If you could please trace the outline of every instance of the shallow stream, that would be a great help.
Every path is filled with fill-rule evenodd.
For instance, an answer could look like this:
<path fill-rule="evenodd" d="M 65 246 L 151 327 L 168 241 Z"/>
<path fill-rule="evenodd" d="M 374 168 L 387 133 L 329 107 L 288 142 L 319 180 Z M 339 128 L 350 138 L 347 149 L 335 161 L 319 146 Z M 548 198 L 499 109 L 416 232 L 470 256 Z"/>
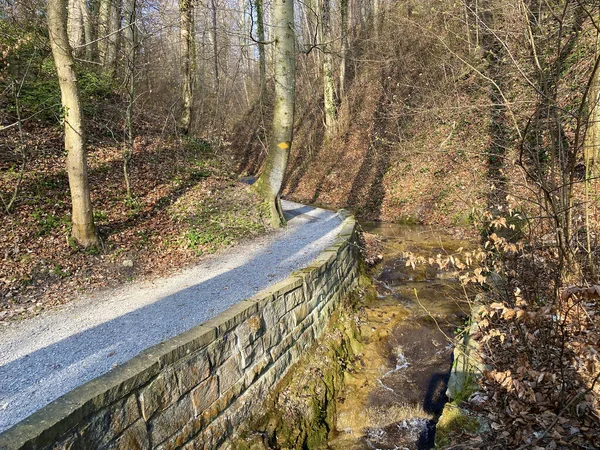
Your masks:
<path fill-rule="evenodd" d="M 435 258 L 437 254 L 452 254 L 460 247 L 467 247 L 470 243 L 454 239 L 441 232 L 431 231 L 421 226 L 363 223 L 364 230 L 380 237 L 383 242 L 383 260 L 373 275 L 378 297 L 365 306 L 360 326 L 364 342 L 364 349 L 355 369 L 345 374 L 345 389 L 338 398 L 334 437 L 328 442 L 332 450 L 395 449 L 428 449 L 433 447 L 435 424 L 446 400 L 445 392 L 452 361 L 452 345 L 450 340 L 469 312 L 467 296 L 453 274 L 443 271 L 436 265 L 407 267 L 403 252 Z"/>

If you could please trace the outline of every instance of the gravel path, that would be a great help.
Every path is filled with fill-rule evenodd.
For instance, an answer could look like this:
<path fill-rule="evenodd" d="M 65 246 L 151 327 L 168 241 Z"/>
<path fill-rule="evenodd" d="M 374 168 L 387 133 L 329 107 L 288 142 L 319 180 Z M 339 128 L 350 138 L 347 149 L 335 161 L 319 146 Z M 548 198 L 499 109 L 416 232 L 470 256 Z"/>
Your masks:
<path fill-rule="evenodd" d="M 0 433 L 47 404 L 76 387 L 109 371 L 114 365 L 124 363 L 143 350 L 191 328 L 215 316 L 237 302 L 288 276 L 291 271 L 307 266 L 323 249 L 330 245 L 339 231 L 342 219 L 337 213 L 289 202 L 282 202 L 289 220 L 286 228 L 245 244 L 233 248 L 217 256 L 208 258 L 196 266 L 169 278 L 134 284 L 73 302 L 61 309 L 21 322 L 11 323 L 0 328 Z"/>

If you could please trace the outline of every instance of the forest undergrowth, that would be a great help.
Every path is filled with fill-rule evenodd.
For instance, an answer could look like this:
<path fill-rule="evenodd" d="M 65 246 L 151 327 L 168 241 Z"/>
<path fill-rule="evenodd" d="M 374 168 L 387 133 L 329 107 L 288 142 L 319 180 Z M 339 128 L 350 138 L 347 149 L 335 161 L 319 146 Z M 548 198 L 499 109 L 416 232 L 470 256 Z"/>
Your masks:
<path fill-rule="evenodd" d="M 266 232 L 268 228 L 260 199 L 251 193 L 216 153 L 210 142 L 193 138 L 161 137 L 160 132 L 150 133 L 136 139 L 130 173 L 133 196 L 127 198 L 122 171 L 122 148 L 108 139 L 91 136 L 88 156 L 94 215 L 101 241 L 101 248 L 81 249 L 69 238 L 70 222 L 70 206 L 68 182 L 61 145 L 62 134 L 55 128 L 28 129 L 28 136 L 35 141 L 28 144 L 29 152 L 14 206 L 9 213 L 0 211 L 0 249 L 0 321 L 24 318 L 69 301 L 83 293 L 101 288 L 117 286 L 124 282 L 166 275 L 196 262 L 203 256 Z M 3 167 L 0 180 L 0 191 L 6 199 L 14 191 L 19 174 L 18 165 L 11 163 Z"/>

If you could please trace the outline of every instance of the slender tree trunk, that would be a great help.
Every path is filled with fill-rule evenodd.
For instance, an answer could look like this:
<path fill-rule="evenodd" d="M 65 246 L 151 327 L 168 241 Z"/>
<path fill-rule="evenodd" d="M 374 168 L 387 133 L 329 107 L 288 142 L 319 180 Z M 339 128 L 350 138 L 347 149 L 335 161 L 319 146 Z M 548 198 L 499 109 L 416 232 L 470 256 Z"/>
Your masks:
<path fill-rule="evenodd" d="M 332 36 L 331 29 L 330 0 L 322 0 L 322 6 L 321 15 L 322 19 L 323 53 L 323 75 L 324 97 L 325 124 L 327 131 L 330 132 L 335 123 L 336 115 L 335 92 L 335 84 L 333 76 Z"/>
<path fill-rule="evenodd" d="M 274 53 L 275 104 L 269 153 L 263 171 L 255 185 L 255 190 L 261 194 L 270 205 L 271 220 L 272 226 L 280 226 L 285 223 L 280 198 L 281 190 L 293 137 L 293 132 L 295 101 L 295 80 L 296 76 L 294 14 L 293 0 L 273 0 Z"/>
<path fill-rule="evenodd" d="M 184 134 L 188 134 L 191 121 L 192 107 L 192 81 L 193 71 L 192 54 L 194 34 L 193 31 L 193 16 L 194 8 L 191 0 L 180 0 L 180 42 L 181 64 L 182 88 L 181 93 L 183 109 L 179 125 L 180 131 Z"/>
<path fill-rule="evenodd" d="M 585 163 L 589 177 L 596 177 L 600 176 L 600 69 L 594 75 L 592 82 L 589 96 L 590 110 L 589 123 L 586 138 L 585 147 Z M 595 57 L 600 59 L 600 33 L 596 39 L 596 52 Z"/>
<path fill-rule="evenodd" d="M 212 30 L 213 56 L 214 60 L 214 69 L 215 93 L 217 93 L 218 95 L 220 82 L 219 77 L 219 71 L 218 48 L 218 37 L 217 14 L 217 8 L 215 0 L 211 0 L 211 8 Z"/>
<path fill-rule="evenodd" d="M 91 19 L 89 7 L 87 0 L 80 0 L 80 7 L 82 15 L 84 35 L 85 45 L 85 58 L 89 61 L 93 61 L 93 46 L 91 43 L 93 40 L 93 32 Z"/>
<path fill-rule="evenodd" d="M 266 74 L 266 68 L 265 41 L 264 18 L 263 0 L 254 0 L 256 12 L 257 30 L 257 34 L 259 58 L 259 70 L 260 78 L 261 98 L 261 102 L 264 104 L 267 95 Z"/>
<path fill-rule="evenodd" d="M 121 15 L 120 12 L 120 0 L 100 0 L 99 14 L 98 19 L 98 35 L 99 41 L 98 43 L 99 57 L 100 62 L 103 68 L 103 72 L 111 76 L 113 75 L 116 69 L 116 63 L 120 24 Z"/>
<path fill-rule="evenodd" d="M 135 98 L 135 81 L 136 31 L 135 27 L 136 15 L 136 0 L 124 0 L 124 28 L 123 32 L 124 42 L 125 58 L 127 66 L 126 86 L 127 98 L 127 104 L 125 116 L 126 135 L 127 139 L 124 145 L 123 171 L 128 200 L 132 198 L 132 192 L 129 174 L 129 167 L 133 157 L 134 143 L 133 111 Z"/>
<path fill-rule="evenodd" d="M 106 37 L 110 32 L 110 11 L 112 0 L 100 0 L 99 3 L 98 19 L 97 24 L 97 35 L 99 40 L 97 45 L 98 47 L 98 55 L 100 64 L 104 65 L 106 60 L 108 45 L 108 38 Z"/>
<path fill-rule="evenodd" d="M 84 41 L 84 24 L 80 0 L 68 0 L 68 16 L 67 25 L 69 42 L 74 54 L 78 56 L 82 53 Z"/>
<path fill-rule="evenodd" d="M 112 0 L 110 6 L 110 24 L 106 60 L 104 66 L 104 70 L 106 74 L 113 76 L 116 70 L 117 56 L 120 33 L 117 31 L 120 29 L 121 19 L 121 0 Z"/>
<path fill-rule="evenodd" d="M 375 37 L 378 37 L 379 33 L 379 25 L 380 7 L 379 0 L 373 0 L 372 5 L 372 16 L 373 32 Z"/>
<path fill-rule="evenodd" d="M 65 128 L 65 148 L 67 152 L 66 162 L 72 201 L 72 236 L 81 245 L 85 247 L 98 245 L 99 241 L 93 219 L 93 213 L 88 182 L 86 153 L 83 128 L 83 121 L 76 76 L 73 67 L 74 63 L 67 35 L 67 5 L 65 0 L 48 0 L 48 12 L 47 17 L 51 46 L 60 86 Z"/>
<path fill-rule="evenodd" d="M 349 0 L 340 0 L 341 26 L 341 48 L 340 52 L 341 54 L 340 69 L 339 94 L 340 100 L 343 98 L 345 90 L 346 66 L 346 60 L 348 48 L 348 22 Z"/>

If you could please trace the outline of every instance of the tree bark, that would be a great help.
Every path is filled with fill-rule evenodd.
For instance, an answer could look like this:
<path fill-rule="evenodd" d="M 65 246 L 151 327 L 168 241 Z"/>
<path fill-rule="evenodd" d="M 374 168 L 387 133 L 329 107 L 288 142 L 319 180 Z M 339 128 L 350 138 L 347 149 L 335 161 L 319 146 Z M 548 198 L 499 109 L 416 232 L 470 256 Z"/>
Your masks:
<path fill-rule="evenodd" d="M 93 219 L 93 214 L 88 181 L 87 166 L 82 114 L 76 77 L 73 67 L 74 63 L 67 35 L 67 5 L 65 0 L 48 0 L 48 11 L 47 18 L 52 51 L 60 85 L 65 127 L 65 148 L 67 152 L 67 158 L 66 162 L 72 201 L 72 236 L 81 245 L 85 247 L 98 245 L 99 241 Z"/>
<path fill-rule="evenodd" d="M 323 41 L 322 46 L 324 55 L 323 60 L 323 76 L 324 98 L 325 124 L 328 133 L 330 132 L 335 123 L 336 115 L 335 92 L 335 84 L 333 76 L 332 36 L 331 29 L 330 0 L 322 0 L 321 16 L 322 18 L 322 31 Z"/>
<path fill-rule="evenodd" d="M 121 0 L 111 0 L 110 11 L 110 33 L 108 37 L 107 57 L 104 66 L 104 70 L 108 75 L 113 76 L 116 70 L 117 56 L 120 33 L 117 31 L 120 29 L 121 19 Z"/>
<path fill-rule="evenodd" d="M 123 32 L 124 42 L 124 54 L 127 67 L 126 83 L 127 103 L 125 114 L 125 123 L 127 140 L 124 144 L 124 150 L 123 171 L 128 200 L 132 198 L 132 193 L 129 175 L 129 166 L 133 157 L 134 141 L 133 111 L 135 98 L 135 78 L 136 34 L 135 30 L 136 12 L 136 0 L 124 0 L 124 28 Z"/>
<path fill-rule="evenodd" d="M 82 15 L 84 35 L 85 51 L 85 56 L 88 61 L 92 61 L 93 57 L 93 46 L 91 43 L 93 40 L 93 33 L 91 17 L 89 8 L 87 0 L 80 0 L 80 7 Z"/>
<path fill-rule="evenodd" d="M 98 44 L 98 50 L 99 62 L 103 65 L 105 64 L 108 45 L 108 38 L 106 37 L 110 32 L 110 12 L 112 0 L 100 0 L 99 6 L 97 26 Z"/>
<path fill-rule="evenodd" d="M 75 55 L 79 55 L 82 53 L 84 41 L 84 25 L 81 7 L 81 0 L 68 0 L 68 15 L 67 26 L 69 41 L 69 43 Z"/>
<path fill-rule="evenodd" d="M 253 188 L 262 195 L 269 205 L 272 225 L 276 227 L 285 224 L 280 198 L 281 190 L 293 137 L 293 132 L 295 101 L 295 89 L 296 67 L 295 52 L 294 11 L 293 0 L 273 0 L 274 63 L 275 95 L 274 113 L 269 151 L 263 171 Z"/>
<path fill-rule="evenodd" d="M 584 155 L 588 176 L 592 177 L 596 177 L 600 176 L 600 69 L 594 74 L 589 95 L 590 113 L 586 138 Z M 600 33 L 596 39 L 596 58 L 600 58 Z"/>
<path fill-rule="evenodd" d="M 265 103 L 266 97 L 266 92 L 267 88 L 266 81 L 266 65 L 265 44 L 264 17 L 263 0 L 255 0 L 256 17 L 257 25 L 257 34 L 259 58 L 259 72 L 260 76 L 261 98 L 262 105 Z"/>
<path fill-rule="evenodd" d="M 220 82 L 219 77 L 219 70 L 218 47 L 218 37 L 217 14 L 217 8 L 215 0 L 211 0 L 211 8 L 212 30 L 213 57 L 214 59 L 214 89 L 218 96 Z"/>
<path fill-rule="evenodd" d="M 339 96 L 341 100 L 344 96 L 345 86 L 346 71 L 348 44 L 348 36 L 349 0 L 340 0 L 341 26 L 341 49 L 340 51 L 341 55 L 339 80 Z"/>
<path fill-rule="evenodd" d="M 181 93 L 183 109 L 179 125 L 181 134 L 188 134 L 191 121 L 192 109 L 192 80 L 193 54 L 192 56 L 194 34 L 193 31 L 193 16 L 194 8 L 191 0 L 180 0 L 179 6 L 180 8 L 180 42 L 181 64 L 181 74 L 182 78 Z"/>
<path fill-rule="evenodd" d="M 101 0 L 98 19 L 98 36 L 99 40 L 98 45 L 100 62 L 103 68 L 103 72 L 111 76 L 115 74 L 116 64 L 120 24 L 121 20 L 120 7 L 120 0 Z"/>

